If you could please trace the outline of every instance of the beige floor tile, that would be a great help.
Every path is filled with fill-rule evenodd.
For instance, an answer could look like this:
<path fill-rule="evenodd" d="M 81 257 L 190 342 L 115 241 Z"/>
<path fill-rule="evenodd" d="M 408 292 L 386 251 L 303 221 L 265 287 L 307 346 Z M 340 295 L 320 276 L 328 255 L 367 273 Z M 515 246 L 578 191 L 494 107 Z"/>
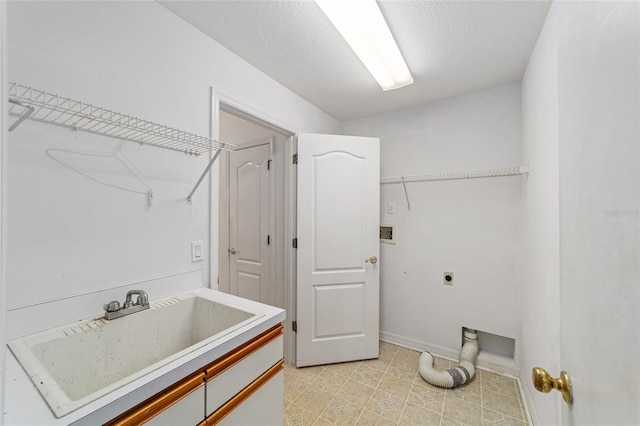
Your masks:
<path fill-rule="evenodd" d="M 477 405 L 481 405 L 482 400 L 481 395 L 482 390 L 480 377 L 475 376 L 471 381 L 466 383 L 463 385 L 456 388 L 446 390 L 447 395 L 450 395 L 459 399 L 476 404 Z"/>
<path fill-rule="evenodd" d="M 440 425 L 441 415 L 419 406 L 409 403 L 407 403 L 400 420 L 399 425 L 419 425 L 436 426 Z"/>
<path fill-rule="evenodd" d="M 321 415 L 321 417 L 332 424 L 343 425 L 355 425 L 360 415 L 364 408 L 364 405 L 353 402 L 347 399 L 336 396 L 330 402 Z"/>
<path fill-rule="evenodd" d="M 482 404 L 484 408 L 501 413 L 518 420 L 523 421 L 522 411 L 521 410 L 519 401 L 515 398 L 486 389 L 482 392 Z"/>
<path fill-rule="evenodd" d="M 385 374 L 391 376 L 399 378 L 410 381 L 412 381 L 418 373 L 418 363 L 412 364 L 396 363 L 395 357 L 389 366 Z"/>
<path fill-rule="evenodd" d="M 300 394 L 311 384 L 306 381 L 295 379 L 294 377 L 285 375 L 284 392 L 284 399 L 291 402 L 295 401 Z"/>
<path fill-rule="evenodd" d="M 357 368 L 360 364 L 360 361 L 356 361 L 354 362 L 347 362 L 343 363 L 331 364 L 325 368 L 329 370 L 344 377 L 345 379 L 350 377 L 351 375 Z"/>
<path fill-rule="evenodd" d="M 375 413 L 380 416 L 397 423 L 399 420 L 405 404 L 405 400 L 380 390 L 376 390 L 371 397 L 365 409 Z"/>
<path fill-rule="evenodd" d="M 429 384 L 420 377 L 418 370 L 419 352 L 380 341 L 380 355 L 378 359 L 302 368 L 285 365 L 285 392 L 284 397 L 285 425 L 393 425 L 486 426 L 526 426 L 527 423 L 517 382 L 513 379 L 484 371 L 477 371 L 474 379 L 464 386 L 454 389 L 442 389 Z M 454 367 L 458 364 L 441 358 L 434 358 L 435 369 L 441 371 Z"/>
<path fill-rule="evenodd" d="M 294 402 L 309 411 L 319 416 L 333 398 L 334 395 L 312 384 L 311 384 L 302 392 Z"/>
<path fill-rule="evenodd" d="M 390 376 L 385 374 L 378 385 L 378 389 L 389 393 L 406 401 L 413 382 Z"/>
<path fill-rule="evenodd" d="M 287 366 L 289 367 L 285 367 L 285 376 L 293 377 L 297 380 L 302 380 L 311 383 L 325 368 L 325 366 L 320 366 L 304 367 L 298 368 L 291 366 Z"/>
<path fill-rule="evenodd" d="M 408 401 L 413 404 L 430 410 L 437 413 L 442 413 L 445 393 L 440 389 L 430 385 L 425 382 L 423 386 L 423 384 L 414 383 L 409 394 Z"/>
<path fill-rule="evenodd" d="M 327 368 L 318 375 L 314 380 L 312 384 L 330 393 L 335 395 L 337 393 L 347 380 L 347 377 L 341 374 L 337 373 L 332 368 Z"/>
<path fill-rule="evenodd" d="M 460 421 L 444 416 L 442 416 L 442 420 L 441 421 L 440 426 L 465 426 Z"/>
<path fill-rule="evenodd" d="M 358 382 L 351 379 L 348 379 L 338 393 L 338 396 L 349 400 L 355 403 L 365 405 L 373 393 L 375 389 L 371 387 Z"/>
<path fill-rule="evenodd" d="M 389 355 L 383 356 L 381 355 L 378 359 L 374 359 L 361 361 L 360 365 L 365 365 L 368 367 L 378 370 L 382 372 L 386 371 L 386 370 L 393 359 L 393 355 Z"/>
<path fill-rule="evenodd" d="M 332 426 L 335 424 L 321 417 L 319 417 L 313 424 L 313 426 Z"/>
<path fill-rule="evenodd" d="M 476 425 L 481 424 L 482 411 L 480 406 L 463 400 L 446 393 L 444 402 L 443 415 L 445 416 L 458 421 L 466 425 Z"/>
<path fill-rule="evenodd" d="M 393 364 L 404 364 L 412 366 L 417 370 L 418 364 L 418 360 L 421 352 L 404 348 L 399 348 L 395 355 L 393 359 Z"/>
<path fill-rule="evenodd" d="M 516 380 L 496 374 L 484 371 L 480 371 L 479 373 L 482 379 L 482 385 L 483 389 L 487 389 L 510 396 L 516 398 L 519 396 L 517 391 Z"/>
<path fill-rule="evenodd" d="M 285 409 L 284 424 L 286 426 L 309 426 L 314 424 L 318 417 L 318 415 L 307 410 L 302 406 L 296 403 L 292 403 Z"/>
<path fill-rule="evenodd" d="M 391 344 L 386 342 L 380 341 L 379 347 L 379 351 L 381 356 L 388 356 L 393 357 L 399 348 L 398 346 Z"/>
<path fill-rule="evenodd" d="M 483 425 L 508 426 L 525 426 L 525 423 L 519 420 L 511 418 L 501 413 L 490 410 L 491 409 L 483 408 Z"/>
<path fill-rule="evenodd" d="M 368 410 L 364 410 L 361 415 L 356 425 L 369 426 L 392 426 L 396 425 L 396 423 L 380 416 Z"/>
<path fill-rule="evenodd" d="M 365 364 L 360 364 L 350 377 L 350 379 L 364 384 L 369 386 L 375 388 L 377 387 L 380 380 L 384 374 L 384 372 L 369 367 Z"/>

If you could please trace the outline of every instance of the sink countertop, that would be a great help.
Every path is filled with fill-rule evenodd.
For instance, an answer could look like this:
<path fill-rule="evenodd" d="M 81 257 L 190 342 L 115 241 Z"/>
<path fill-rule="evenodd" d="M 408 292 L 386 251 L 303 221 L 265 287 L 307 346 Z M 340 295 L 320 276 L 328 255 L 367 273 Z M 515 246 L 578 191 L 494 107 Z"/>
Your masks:
<path fill-rule="evenodd" d="M 247 341 L 281 322 L 285 320 L 285 310 L 262 304 L 207 288 L 199 288 L 192 293 L 214 296 L 217 301 L 235 305 L 241 308 L 260 311 L 264 316 L 234 331 L 167 364 L 60 418 L 56 418 L 39 392 L 10 350 L 6 347 L 5 405 L 4 424 L 8 426 L 15 425 L 90 425 L 101 424 L 143 401 Z"/>

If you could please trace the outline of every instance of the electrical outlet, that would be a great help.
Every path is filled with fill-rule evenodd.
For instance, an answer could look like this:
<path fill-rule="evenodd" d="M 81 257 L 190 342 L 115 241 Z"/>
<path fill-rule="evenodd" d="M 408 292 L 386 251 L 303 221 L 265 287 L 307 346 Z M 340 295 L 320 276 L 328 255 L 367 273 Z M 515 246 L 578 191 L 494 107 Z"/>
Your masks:
<path fill-rule="evenodd" d="M 388 202 L 387 207 L 387 214 L 395 214 L 396 212 L 396 204 L 393 202 Z"/>
<path fill-rule="evenodd" d="M 454 275 L 454 273 L 452 272 L 443 271 L 443 284 L 453 286 L 454 284 L 454 279 L 453 281 Z"/>

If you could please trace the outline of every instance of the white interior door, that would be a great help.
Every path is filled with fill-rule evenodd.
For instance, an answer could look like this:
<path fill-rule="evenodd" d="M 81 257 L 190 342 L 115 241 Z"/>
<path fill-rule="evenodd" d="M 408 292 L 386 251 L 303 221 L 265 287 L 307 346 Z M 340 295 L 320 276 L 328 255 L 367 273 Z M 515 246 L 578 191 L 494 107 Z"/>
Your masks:
<path fill-rule="evenodd" d="M 297 319 L 296 366 L 305 366 L 372 358 L 379 356 L 379 267 L 377 260 L 379 253 L 379 138 L 307 134 L 300 134 L 298 138 L 297 223 Z"/>
<path fill-rule="evenodd" d="M 639 168 L 640 140 L 640 6 L 637 2 L 562 2 L 564 32 L 560 45 L 560 81 L 568 83 L 559 85 L 560 196 L 560 306 L 561 368 L 567 371 L 572 381 L 574 395 L 573 406 L 562 404 L 562 425 L 640 425 L 640 330 L 640 173 Z M 548 371 L 558 378 L 559 371 Z"/>
<path fill-rule="evenodd" d="M 229 289 L 231 294 L 268 304 L 273 304 L 274 289 L 271 281 L 270 260 L 270 250 L 271 238 L 269 234 L 270 214 L 270 183 L 269 170 L 270 148 L 269 143 L 248 148 L 238 149 L 230 155 L 230 167 L 229 198 L 230 202 L 229 257 Z"/>

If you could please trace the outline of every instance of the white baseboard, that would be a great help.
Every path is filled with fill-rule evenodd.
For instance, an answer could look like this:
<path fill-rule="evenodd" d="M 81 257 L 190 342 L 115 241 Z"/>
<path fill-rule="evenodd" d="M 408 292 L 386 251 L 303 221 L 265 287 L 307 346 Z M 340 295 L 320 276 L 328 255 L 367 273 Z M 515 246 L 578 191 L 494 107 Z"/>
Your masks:
<path fill-rule="evenodd" d="M 529 389 L 527 386 L 523 385 L 521 378 L 518 378 L 517 381 L 522 398 L 525 414 L 530 425 L 535 425 L 540 424 L 535 410 L 530 409 L 530 407 L 533 407 L 533 403 Z"/>
<path fill-rule="evenodd" d="M 422 352 L 427 351 L 441 358 L 447 359 L 456 362 L 459 360 L 460 348 L 456 349 L 448 348 L 426 342 L 387 332 L 380 331 L 380 340 L 397 345 Z M 520 375 L 520 370 L 515 363 L 513 359 L 505 356 L 490 353 L 481 350 L 478 355 L 477 368 L 518 379 Z"/>

